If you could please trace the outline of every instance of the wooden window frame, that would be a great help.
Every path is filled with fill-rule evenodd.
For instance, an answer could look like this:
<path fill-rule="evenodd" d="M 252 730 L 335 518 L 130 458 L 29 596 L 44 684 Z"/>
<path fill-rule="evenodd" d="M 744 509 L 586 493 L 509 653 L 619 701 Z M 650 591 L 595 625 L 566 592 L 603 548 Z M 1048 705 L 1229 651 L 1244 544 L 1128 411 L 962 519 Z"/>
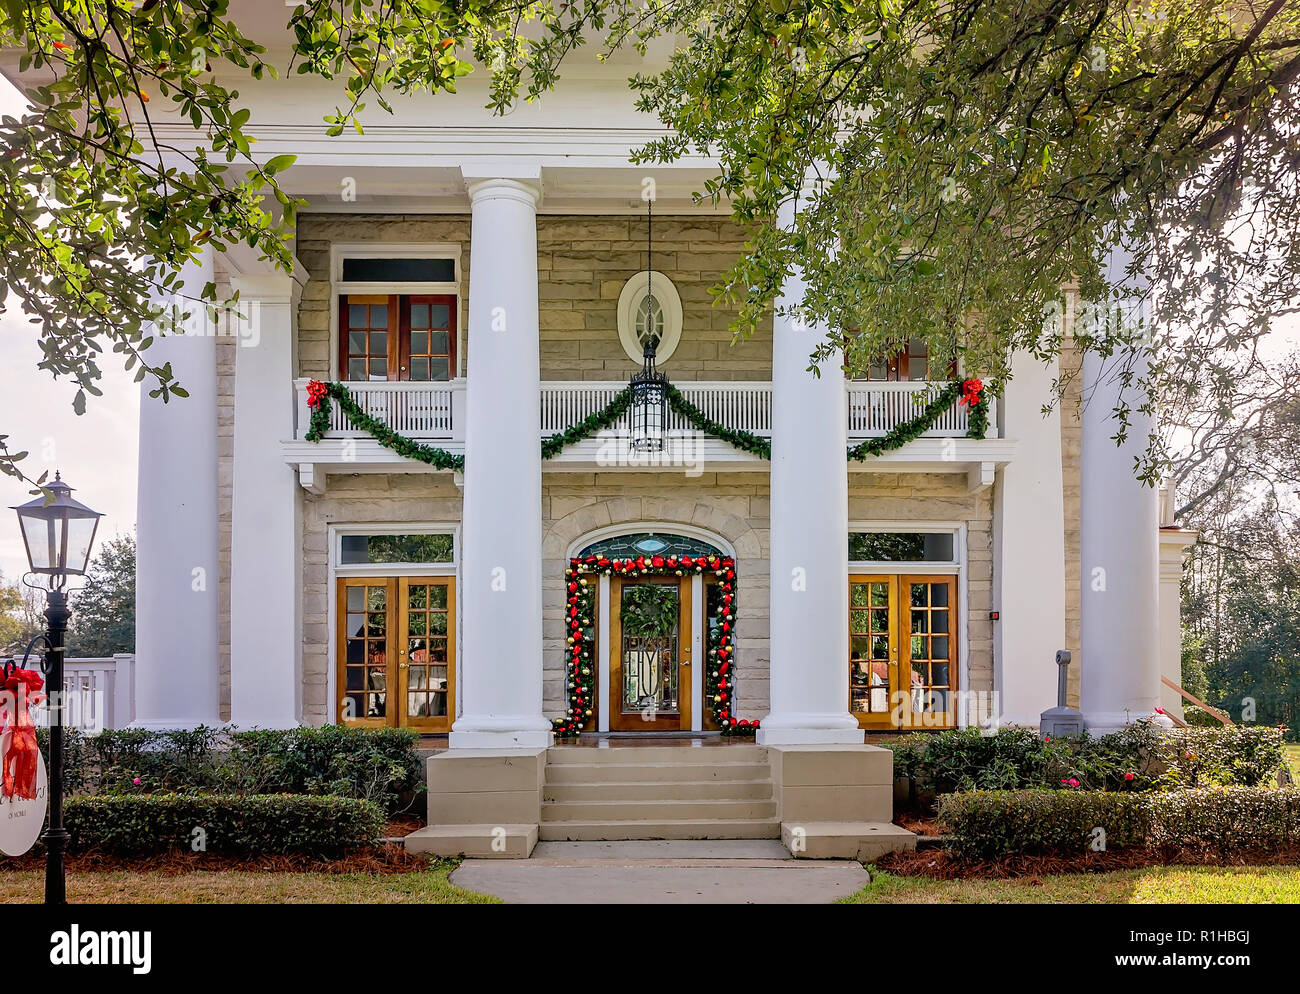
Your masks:
<path fill-rule="evenodd" d="M 847 666 L 850 672 L 850 690 L 847 705 L 863 730 L 897 732 L 946 730 L 956 727 L 953 696 L 960 691 L 960 607 L 959 602 L 960 578 L 958 573 L 901 573 L 849 573 L 850 586 L 862 583 L 887 583 L 889 587 L 889 641 L 887 709 L 884 713 L 853 711 L 851 676 L 852 666 L 853 608 L 851 595 L 849 601 Z M 940 723 L 924 716 L 930 713 L 911 711 L 911 643 L 910 586 L 912 582 L 923 583 L 946 582 L 948 587 L 949 645 L 948 717 Z M 909 704 L 907 723 L 895 724 L 895 694 L 907 691 Z M 908 674 L 907 686 L 903 686 L 903 674 Z"/>
<path fill-rule="evenodd" d="M 388 310 L 387 381 L 410 381 L 411 307 L 414 303 L 434 305 L 445 304 L 448 308 L 448 380 L 415 381 L 437 383 L 451 381 L 457 377 L 458 298 L 456 294 L 432 293 L 393 293 L 383 294 L 361 293 L 340 293 L 338 297 L 339 332 L 338 339 L 338 353 L 339 379 L 344 382 L 379 382 L 369 380 L 359 381 L 349 380 L 349 360 L 352 356 L 349 349 L 350 315 L 349 304 L 356 298 L 369 298 L 364 302 L 372 306 L 379 303 L 378 298 L 386 298 Z"/>
<path fill-rule="evenodd" d="M 379 574 L 337 576 L 335 589 L 336 627 L 335 667 L 336 697 L 333 721 L 351 727 L 411 727 L 424 734 L 444 734 L 450 731 L 456 715 L 457 654 L 456 648 L 457 620 L 456 577 L 451 575 L 400 575 Z M 404 647 L 408 640 L 409 613 L 404 610 L 406 592 L 412 584 L 447 587 L 447 660 L 446 715 L 413 718 L 405 714 L 408 701 L 409 660 L 403 661 Z M 384 586 L 386 590 L 385 652 L 386 686 L 386 713 L 383 717 L 344 719 L 343 714 L 350 692 L 347 686 L 347 589 L 358 586 L 363 588 Z"/>

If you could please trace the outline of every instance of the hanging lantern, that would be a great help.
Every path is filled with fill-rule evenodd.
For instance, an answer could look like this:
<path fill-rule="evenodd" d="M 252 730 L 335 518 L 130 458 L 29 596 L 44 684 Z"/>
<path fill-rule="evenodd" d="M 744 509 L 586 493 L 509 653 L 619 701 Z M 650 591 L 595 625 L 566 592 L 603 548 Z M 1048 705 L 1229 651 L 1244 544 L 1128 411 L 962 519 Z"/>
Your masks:
<path fill-rule="evenodd" d="M 668 381 L 666 375 L 657 370 L 655 362 L 658 338 L 652 331 L 651 324 L 654 313 L 653 278 L 652 201 L 647 201 L 647 262 L 646 333 L 644 337 L 643 368 L 630 379 L 631 403 L 631 450 L 638 452 L 655 452 L 664 450 L 666 442 L 668 407 Z"/>

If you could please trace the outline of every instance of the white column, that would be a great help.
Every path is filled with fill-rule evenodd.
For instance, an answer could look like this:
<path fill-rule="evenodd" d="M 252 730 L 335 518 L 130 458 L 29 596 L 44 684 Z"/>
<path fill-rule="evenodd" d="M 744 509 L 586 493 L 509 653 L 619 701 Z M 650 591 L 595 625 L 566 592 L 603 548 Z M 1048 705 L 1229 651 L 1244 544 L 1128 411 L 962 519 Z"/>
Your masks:
<path fill-rule="evenodd" d="M 1065 648 L 1065 553 L 1063 481 L 1059 404 L 1045 417 L 1041 408 L 1053 398 L 1057 362 L 1043 363 L 1025 351 L 1012 355 L 1011 374 L 1003 393 L 1004 431 L 1018 441 L 1015 460 L 1000 471 L 995 493 L 994 606 L 1000 617 L 993 624 L 996 684 L 1000 722 L 1036 726 L 1042 712 L 1056 703 L 1057 668 L 1054 662 L 1056 649 Z"/>
<path fill-rule="evenodd" d="M 849 708 L 848 596 L 847 395 L 837 356 L 823 363 L 820 377 L 808 372 L 809 357 L 828 332 L 784 315 L 774 318 L 772 390 L 772 450 L 770 480 L 770 713 L 762 719 L 757 740 L 762 745 L 805 745 L 864 742 L 864 735 Z M 784 282 L 777 309 L 799 305 L 807 284 L 798 270 Z M 792 224 L 796 208 L 793 199 L 782 206 L 779 222 Z"/>
<path fill-rule="evenodd" d="M 1135 461 L 1144 453 L 1154 427 L 1152 416 L 1139 410 L 1146 398 L 1141 388 L 1149 363 L 1141 348 L 1103 357 L 1094 350 L 1084 352 L 1081 383 L 1083 394 L 1081 457 L 1081 709 L 1086 727 L 1097 735 L 1116 730 L 1128 723 L 1153 715 L 1160 698 L 1160 668 L 1158 610 L 1158 507 L 1155 493 L 1136 478 Z M 1130 410 L 1126 440 L 1120 446 L 1113 440 L 1118 428 L 1114 414 L 1122 394 Z M 1123 284 L 1127 255 L 1117 250 L 1106 262 L 1111 285 Z M 1128 386 L 1122 385 L 1126 370 L 1133 375 Z"/>
<path fill-rule="evenodd" d="M 1162 525 L 1159 534 L 1160 569 L 1159 576 L 1159 633 L 1160 671 L 1162 676 L 1182 686 L 1181 623 L 1181 585 L 1185 556 L 1198 537 L 1198 532 L 1179 528 L 1175 525 Z M 1178 718 L 1183 719 L 1184 700 L 1178 692 L 1162 684 L 1160 701 L 1166 712 Z"/>
<path fill-rule="evenodd" d="M 301 491 L 280 450 L 281 442 L 293 438 L 296 317 L 302 277 L 282 273 L 232 275 L 231 288 L 239 292 L 241 315 L 235 377 L 231 561 L 231 722 L 241 727 L 284 728 L 298 725 L 301 713 Z"/>
<path fill-rule="evenodd" d="M 551 722 L 542 714 L 542 633 L 540 385 L 536 209 L 539 192 L 538 173 L 509 179 L 464 169 L 472 204 L 471 260 L 466 401 L 466 465 L 464 474 L 463 561 L 459 598 L 462 614 L 460 673 L 464 710 L 449 735 L 450 747 L 491 749 L 544 748 L 552 742 Z"/>
<path fill-rule="evenodd" d="M 170 362 L 178 381 L 190 394 L 166 402 L 149 396 L 150 380 L 142 382 L 138 471 L 137 532 L 135 726 L 150 728 L 183 728 L 219 724 L 218 625 L 218 475 L 216 342 L 199 298 L 205 284 L 213 280 L 213 258 L 207 250 L 199 263 L 187 265 L 182 272 L 184 301 L 173 302 L 193 315 L 186 324 L 187 334 L 160 334 L 145 355 L 151 366 Z"/>

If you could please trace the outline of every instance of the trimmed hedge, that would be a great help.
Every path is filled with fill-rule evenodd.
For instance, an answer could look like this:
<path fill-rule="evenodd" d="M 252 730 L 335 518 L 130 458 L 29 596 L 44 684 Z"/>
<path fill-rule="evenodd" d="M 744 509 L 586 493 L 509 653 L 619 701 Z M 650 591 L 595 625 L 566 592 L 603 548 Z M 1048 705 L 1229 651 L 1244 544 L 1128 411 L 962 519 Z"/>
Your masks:
<path fill-rule="evenodd" d="M 987 736 L 976 728 L 936 733 L 914 733 L 892 742 L 896 777 L 908 780 L 912 798 L 925 791 L 940 794 L 974 790 L 1069 789 L 1129 791 L 1214 786 L 1262 786 L 1271 784 L 1284 759 L 1282 732 L 1274 727 L 1238 726 L 1161 730 L 1148 722 L 1136 722 L 1116 732 L 1098 737 L 1084 736 L 1046 740 L 1031 728 L 1009 727 Z"/>
<path fill-rule="evenodd" d="M 149 855 L 177 849 L 236 855 L 307 855 L 319 857 L 337 856 L 378 842 L 386 825 L 382 809 L 369 801 L 334 796 L 165 794 L 159 795 L 108 795 L 68 798 L 64 816 L 76 850 L 93 849 L 116 855 Z"/>
<path fill-rule="evenodd" d="M 343 796 L 375 801 L 391 814 L 412 807 L 424 790 L 424 766 L 417 752 L 418 734 L 411 729 L 360 729 L 338 726 L 281 730 L 230 731 L 201 727 L 191 730 L 110 729 L 88 737 L 70 729 L 65 736 L 65 789 L 71 794 L 143 794 L 154 793 L 259 794 L 290 793 Z M 37 730 L 41 748 L 48 759 L 46 730 Z"/>
<path fill-rule="evenodd" d="M 978 791 L 946 795 L 939 802 L 939 821 L 949 850 L 970 859 L 993 859 L 1014 855 L 1078 855 L 1090 851 L 1104 838 L 1105 851 L 1151 847 L 1182 849 L 1272 849 L 1300 844 L 1300 791 L 1239 787 L 1142 793 L 1064 790 Z"/>

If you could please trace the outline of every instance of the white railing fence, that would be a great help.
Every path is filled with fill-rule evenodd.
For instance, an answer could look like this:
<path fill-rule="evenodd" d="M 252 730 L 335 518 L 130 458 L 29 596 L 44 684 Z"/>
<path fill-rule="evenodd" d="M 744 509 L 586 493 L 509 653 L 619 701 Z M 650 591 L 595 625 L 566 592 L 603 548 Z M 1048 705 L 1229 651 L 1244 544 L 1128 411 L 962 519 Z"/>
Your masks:
<path fill-rule="evenodd" d="M 89 734 L 108 729 L 126 728 L 134 719 L 135 655 L 128 653 L 104 657 L 65 658 L 64 700 L 67 725 Z M 36 722 L 43 727 L 49 726 L 49 713 L 45 707 L 35 710 Z"/>
<path fill-rule="evenodd" d="M 404 382 L 360 382 L 347 385 L 360 407 L 399 433 L 415 438 L 464 440 L 464 379 L 437 384 Z M 848 437 L 855 439 L 880 436 L 917 416 L 946 384 L 935 382 L 847 382 Z M 675 384 L 685 398 L 712 420 L 727 427 L 768 437 L 772 424 L 772 394 L 770 382 L 684 381 Z M 544 437 L 564 430 L 606 407 L 627 385 L 621 381 L 544 381 L 540 384 L 541 406 L 541 432 Z M 941 414 L 934 428 L 925 433 L 932 437 L 961 437 L 967 432 L 970 407 L 956 403 Z M 331 406 L 330 435 L 337 437 L 355 437 L 364 434 L 353 426 L 337 404 Z M 306 378 L 295 383 L 298 405 L 298 438 L 304 437 L 311 417 L 306 398 Z M 669 430 L 683 430 L 691 427 L 683 418 L 670 411 Z M 990 405 L 990 436 L 996 434 L 995 405 Z M 613 428 L 629 428 L 625 418 Z"/>

